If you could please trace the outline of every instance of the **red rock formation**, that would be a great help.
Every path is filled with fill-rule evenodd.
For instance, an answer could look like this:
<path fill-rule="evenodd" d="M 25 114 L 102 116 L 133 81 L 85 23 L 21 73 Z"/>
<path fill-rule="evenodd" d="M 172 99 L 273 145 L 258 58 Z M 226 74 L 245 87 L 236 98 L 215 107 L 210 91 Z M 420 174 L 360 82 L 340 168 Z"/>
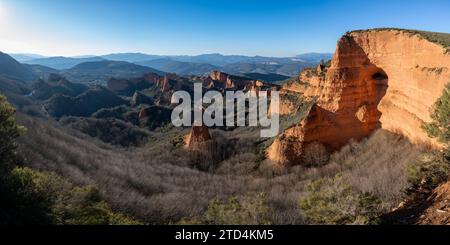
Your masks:
<path fill-rule="evenodd" d="M 135 106 L 142 104 L 146 104 L 149 105 L 153 104 L 153 99 L 145 95 L 140 92 L 136 91 L 133 95 L 130 102 L 130 105 Z"/>
<path fill-rule="evenodd" d="M 157 83 L 157 82 L 160 78 L 160 76 L 154 73 L 149 73 L 140 78 L 132 79 L 125 79 L 111 78 L 107 83 L 107 87 L 113 91 L 117 93 L 130 96 L 134 94 L 135 91 L 137 91 L 145 89 L 150 87 Z"/>
<path fill-rule="evenodd" d="M 326 71 L 326 68 L 324 64 L 319 64 L 316 69 L 316 72 L 319 74 Z"/>
<path fill-rule="evenodd" d="M 417 224 L 424 225 L 446 225 L 450 224 L 450 181 L 441 185 L 434 190 L 428 198 L 423 204 L 428 206 L 419 217 Z"/>
<path fill-rule="evenodd" d="M 227 83 L 229 79 L 229 75 L 225 73 L 218 71 L 213 71 L 209 74 L 209 78 L 210 78 L 215 81 L 218 81 L 225 84 Z M 232 85 L 232 82 L 230 82 L 230 85 Z"/>
<path fill-rule="evenodd" d="M 202 125 L 204 126 L 194 126 L 192 127 L 190 132 L 185 138 L 185 144 L 187 148 L 197 150 L 201 145 L 203 143 L 212 139 L 207 126 Z"/>
<path fill-rule="evenodd" d="M 299 124 L 283 132 L 281 136 L 277 138 L 267 152 L 269 159 L 286 164 L 295 164 L 302 163 L 298 160 L 305 146 L 313 142 L 318 142 L 332 149 L 337 149 L 343 146 L 351 139 L 360 139 L 369 135 L 376 129 L 381 128 L 402 134 L 414 142 L 422 142 L 437 145 L 434 141 L 429 139 L 419 126 L 424 122 L 430 121 L 429 110 L 432 105 L 441 94 L 446 83 L 450 82 L 450 55 L 442 46 L 428 41 L 418 35 L 396 30 L 385 30 L 381 31 L 365 31 L 348 33 L 339 40 L 336 52 L 332 60 L 331 65 L 326 71 L 321 67 L 315 70 L 308 70 L 301 73 L 298 80 L 305 81 L 306 85 L 299 83 L 292 83 L 283 87 L 284 92 L 288 91 L 316 98 L 317 103 Z"/>
<path fill-rule="evenodd" d="M 145 118 L 146 116 L 147 118 L 147 113 L 145 107 L 141 107 L 138 117 L 139 120 L 141 120 Z"/>
<path fill-rule="evenodd" d="M 253 90 L 267 85 L 263 83 L 263 82 L 242 77 L 235 76 L 231 75 L 218 71 L 213 71 L 207 77 L 203 79 L 203 87 L 210 89 L 223 90 L 227 89 L 236 90 L 242 90 L 244 91 Z"/>
<path fill-rule="evenodd" d="M 144 74 L 143 80 L 150 84 L 155 84 L 160 77 L 158 74 L 153 73 L 149 73 L 145 75 Z"/>

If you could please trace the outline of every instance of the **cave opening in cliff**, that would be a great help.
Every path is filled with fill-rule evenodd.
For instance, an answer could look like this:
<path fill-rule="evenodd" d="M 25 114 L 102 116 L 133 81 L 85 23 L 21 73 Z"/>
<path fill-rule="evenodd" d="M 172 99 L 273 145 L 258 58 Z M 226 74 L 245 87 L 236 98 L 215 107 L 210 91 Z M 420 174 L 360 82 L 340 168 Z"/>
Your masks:
<path fill-rule="evenodd" d="M 373 79 L 371 80 L 375 82 L 373 84 L 375 87 L 377 104 L 378 104 L 385 95 L 388 87 L 388 80 L 389 80 L 388 76 L 384 70 L 380 68 L 378 68 L 373 74 L 371 78 Z"/>
<path fill-rule="evenodd" d="M 388 77 L 386 73 L 382 71 L 379 71 L 377 72 L 372 75 L 372 79 L 376 80 L 377 81 L 384 81 L 388 80 Z"/>

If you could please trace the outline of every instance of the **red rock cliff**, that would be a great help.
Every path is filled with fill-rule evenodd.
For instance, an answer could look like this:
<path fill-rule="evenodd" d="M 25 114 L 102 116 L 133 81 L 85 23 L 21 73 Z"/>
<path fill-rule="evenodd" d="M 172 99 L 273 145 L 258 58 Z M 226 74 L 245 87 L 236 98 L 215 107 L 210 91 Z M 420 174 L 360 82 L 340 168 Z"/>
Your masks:
<path fill-rule="evenodd" d="M 201 126 L 192 126 L 192 127 L 189 134 L 184 137 L 185 145 L 188 149 L 199 150 L 201 144 L 207 141 L 211 140 L 211 136 L 207 127 L 203 125 Z"/>
<path fill-rule="evenodd" d="M 367 136 L 376 129 L 381 128 L 394 132 L 402 134 L 415 143 L 423 142 L 437 146 L 435 142 L 428 138 L 420 127 L 422 123 L 430 121 L 429 111 L 435 101 L 441 94 L 445 85 L 450 82 L 450 56 L 445 47 L 427 40 L 420 35 L 406 31 L 396 30 L 378 30 L 374 31 L 362 31 L 347 33 L 338 42 L 336 51 L 329 68 L 318 70 L 307 76 L 303 71 L 298 80 L 306 81 L 308 86 L 293 84 L 286 85 L 282 90 L 300 93 L 308 97 L 315 97 L 317 102 L 306 117 L 297 125 L 288 129 L 278 137 L 267 151 L 268 158 L 281 163 L 290 164 L 296 164 L 301 163 L 300 157 L 307 145 L 313 142 L 321 143 L 331 149 L 337 149 L 343 146 L 351 139 L 360 139 Z"/>

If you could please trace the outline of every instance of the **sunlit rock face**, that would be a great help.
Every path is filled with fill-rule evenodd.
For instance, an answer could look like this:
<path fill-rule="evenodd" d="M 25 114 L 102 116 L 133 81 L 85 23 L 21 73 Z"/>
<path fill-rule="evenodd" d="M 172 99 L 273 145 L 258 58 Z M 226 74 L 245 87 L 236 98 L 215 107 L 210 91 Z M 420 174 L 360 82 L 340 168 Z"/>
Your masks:
<path fill-rule="evenodd" d="M 213 89 L 221 91 L 226 90 L 240 90 L 244 91 L 259 90 L 269 90 L 273 87 L 277 87 L 274 85 L 266 84 L 261 81 L 232 75 L 219 71 L 212 71 L 208 76 L 203 78 L 199 78 L 199 80 L 202 80 L 203 86 L 208 89 Z"/>
<path fill-rule="evenodd" d="M 420 127 L 423 123 L 431 120 L 429 116 L 432 105 L 441 95 L 445 85 L 450 82 L 450 55 L 444 47 L 429 41 L 416 34 L 397 30 L 383 30 L 379 31 L 362 31 L 347 33 L 338 42 L 336 51 L 329 68 L 318 67 L 315 71 L 308 70 L 303 72 L 299 75 L 299 82 L 304 80 L 305 84 L 295 83 L 284 86 L 282 92 L 287 91 L 301 94 L 306 97 L 315 98 L 317 102 L 302 121 L 282 133 L 267 150 L 268 158 L 282 164 L 301 164 L 301 156 L 308 145 L 312 143 L 319 143 L 325 146 L 330 150 L 336 150 L 348 143 L 350 139 L 358 140 L 371 134 L 374 130 L 381 128 L 404 135 L 415 143 L 424 143 L 439 147 L 437 143 L 429 138 Z"/>
<path fill-rule="evenodd" d="M 204 126 L 192 126 L 192 127 L 189 134 L 185 136 L 185 144 L 186 148 L 193 150 L 200 150 L 202 143 L 206 142 L 212 139 L 208 129 L 209 128 L 203 125 Z"/>

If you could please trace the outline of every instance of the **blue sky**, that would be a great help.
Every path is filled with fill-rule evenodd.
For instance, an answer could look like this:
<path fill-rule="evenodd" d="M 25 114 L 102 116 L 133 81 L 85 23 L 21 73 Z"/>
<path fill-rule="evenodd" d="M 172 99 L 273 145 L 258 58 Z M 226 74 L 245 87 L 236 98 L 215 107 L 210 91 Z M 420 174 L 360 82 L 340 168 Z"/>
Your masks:
<path fill-rule="evenodd" d="M 400 0 L 360 1 L 348 0 L 322 1 L 318 0 L 276 0 L 272 1 L 258 0 L 152 0 L 14 0 L 0 0 L 0 50 L 6 52 L 37 53 L 48 55 L 67 55 L 102 54 L 114 52 L 142 52 L 154 54 L 191 54 L 213 53 L 276 56 L 288 56 L 308 52 L 333 52 L 338 38 L 344 33 L 349 30 L 379 27 L 395 27 L 443 32 L 450 32 L 450 1 L 446 0 Z"/>

